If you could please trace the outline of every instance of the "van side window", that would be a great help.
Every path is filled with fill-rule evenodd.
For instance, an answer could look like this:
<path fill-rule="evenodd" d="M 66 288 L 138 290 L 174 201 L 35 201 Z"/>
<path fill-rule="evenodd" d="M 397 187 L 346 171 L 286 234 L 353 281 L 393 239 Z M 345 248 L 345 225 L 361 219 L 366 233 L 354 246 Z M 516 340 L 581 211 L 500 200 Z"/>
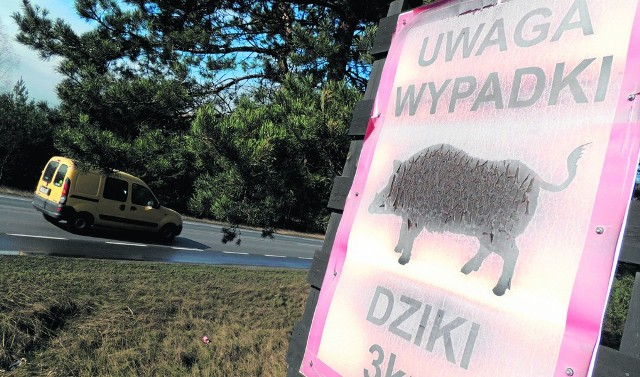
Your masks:
<path fill-rule="evenodd" d="M 55 171 L 59 164 L 59 163 L 55 161 L 51 161 L 46 168 L 44 172 L 42 180 L 48 184 L 51 180 Z"/>
<path fill-rule="evenodd" d="M 103 194 L 103 198 L 121 202 L 126 202 L 128 193 L 128 182 L 117 178 L 107 177 L 105 183 Z"/>
<path fill-rule="evenodd" d="M 53 181 L 55 186 L 60 187 L 62 186 L 64 179 L 68 169 L 68 165 L 62 164 L 59 168 L 55 177 Z"/>
<path fill-rule="evenodd" d="M 143 186 L 133 183 L 132 186 L 132 204 L 143 206 L 156 206 L 157 202 L 150 190 Z"/>

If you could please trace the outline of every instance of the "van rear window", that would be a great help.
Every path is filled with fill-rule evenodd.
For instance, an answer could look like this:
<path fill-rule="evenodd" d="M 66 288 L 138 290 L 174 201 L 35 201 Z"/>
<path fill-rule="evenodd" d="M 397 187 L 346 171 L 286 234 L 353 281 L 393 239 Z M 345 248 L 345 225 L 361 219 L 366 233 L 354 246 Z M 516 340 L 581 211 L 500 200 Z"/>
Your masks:
<path fill-rule="evenodd" d="M 42 180 L 48 183 L 50 182 L 52 178 L 55 171 L 59 164 L 59 162 L 55 161 L 51 161 L 45 169 Z"/>
<path fill-rule="evenodd" d="M 58 187 L 61 187 L 68 169 L 68 166 L 64 164 L 60 165 L 60 166 L 54 179 L 54 185 Z"/>

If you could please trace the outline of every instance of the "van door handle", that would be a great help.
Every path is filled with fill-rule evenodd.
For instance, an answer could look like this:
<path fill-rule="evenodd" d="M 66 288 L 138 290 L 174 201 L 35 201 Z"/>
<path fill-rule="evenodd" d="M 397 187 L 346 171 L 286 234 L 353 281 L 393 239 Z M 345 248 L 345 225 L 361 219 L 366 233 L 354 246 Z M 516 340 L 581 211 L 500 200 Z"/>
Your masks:
<path fill-rule="evenodd" d="M 133 211 L 136 211 L 137 209 L 137 207 L 133 206 L 129 208 Z"/>
<path fill-rule="evenodd" d="M 126 206 L 123 204 L 122 203 L 119 207 L 120 210 L 123 211 L 125 210 Z"/>

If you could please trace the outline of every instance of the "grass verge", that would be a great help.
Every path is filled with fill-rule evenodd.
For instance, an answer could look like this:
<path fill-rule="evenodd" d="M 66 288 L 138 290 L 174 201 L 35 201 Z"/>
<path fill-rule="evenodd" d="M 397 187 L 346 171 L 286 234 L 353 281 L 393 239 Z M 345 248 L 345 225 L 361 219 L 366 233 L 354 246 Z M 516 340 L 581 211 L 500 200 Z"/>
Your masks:
<path fill-rule="evenodd" d="M 308 291 L 306 271 L 274 269 L 109 261 L 40 257 L 0 256 L 0 376 L 252 376 L 286 376 L 286 356 L 290 332 L 303 313 Z M 623 265 L 618 269 L 606 316 L 602 343 L 613 348 L 618 348 L 625 321 L 636 269 Z M 205 335 L 212 341 L 206 345 L 201 339 Z"/>
<path fill-rule="evenodd" d="M 124 262 L 38 257 L 0 256 L 0 369 L 14 369 L 8 375 L 17 376 L 286 376 L 286 356 L 290 331 L 302 315 L 307 295 L 306 271 L 252 268 Z M 205 335 L 212 341 L 206 344 L 201 340 Z"/>

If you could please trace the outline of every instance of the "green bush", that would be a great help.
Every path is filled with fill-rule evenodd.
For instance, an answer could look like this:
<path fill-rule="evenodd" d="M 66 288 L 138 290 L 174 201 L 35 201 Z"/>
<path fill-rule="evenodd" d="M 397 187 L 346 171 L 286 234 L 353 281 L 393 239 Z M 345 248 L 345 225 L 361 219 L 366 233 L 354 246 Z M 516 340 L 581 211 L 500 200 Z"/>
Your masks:
<path fill-rule="evenodd" d="M 611 348 L 618 349 L 620 344 L 627 316 L 628 309 L 630 304 L 635 277 L 638 268 L 630 265 L 620 264 L 616 272 L 615 278 L 607 307 L 603 328 L 601 344 Z"/>

